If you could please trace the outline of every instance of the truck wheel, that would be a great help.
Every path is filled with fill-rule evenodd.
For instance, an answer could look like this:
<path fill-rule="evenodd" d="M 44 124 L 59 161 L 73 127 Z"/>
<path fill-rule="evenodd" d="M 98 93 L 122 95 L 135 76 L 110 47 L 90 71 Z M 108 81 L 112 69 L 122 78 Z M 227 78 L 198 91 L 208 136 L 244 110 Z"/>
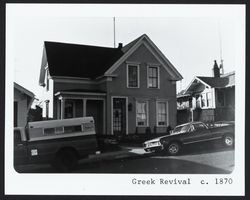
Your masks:
<path fill-rule="evenodd" d="M 233 147 L 234 145 L 234 137 L 231 135 L 225 135 L 223 138 L 223 142 L 224 146 L 229 147 Z"/>
<path fill-rule="evenodd" d="M 179 154 L 180 152 L 181 147 L 179 143 L 175 142 L 170 143 L 167 147 L 167 153 L 172 156 Z"/>
<path fill-rule="evenodd" d="M 73 169 L 74 169 L 77 164 L 78 160 L 78 158 L 76 154 L 73 150 L 69 149 L 66 149 L 61 151 L 57 154 L 55 159 L 53 165 L 58 171 L 63 172 L 67 172 Z"/>

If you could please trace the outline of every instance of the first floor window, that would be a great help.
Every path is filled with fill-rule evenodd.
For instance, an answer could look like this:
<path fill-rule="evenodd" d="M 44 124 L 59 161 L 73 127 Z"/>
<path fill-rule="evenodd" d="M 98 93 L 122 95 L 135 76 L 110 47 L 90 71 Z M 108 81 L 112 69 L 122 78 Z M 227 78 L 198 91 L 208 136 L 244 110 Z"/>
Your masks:
<path fill-rule="evenodd" d="M 148 110 L 147 112 L 148 107 L 147 103 L 149 102 L 146 101 L 138 101 L 136 107 L 136 112 L 137 126 L 147 126 Z"/>
<path fill-rule="evenodd" d="M 203 93 L 201 96 L 201 107 L 205 107 L 206 105 L 206 93 Z"/>
<path fill-rule="evenodd" d="M 167 102 L 157 102 L 157 120 L 158 124 L 156 125 L 161 126 L 166 126 L 167 124 Z"/>
<path fill-rule="evenodd" d="M 211 92 L 207 92 L 209 93 L 206 93 L 207 97 L 207 107 L 212 107 L 212 97 Z"/>

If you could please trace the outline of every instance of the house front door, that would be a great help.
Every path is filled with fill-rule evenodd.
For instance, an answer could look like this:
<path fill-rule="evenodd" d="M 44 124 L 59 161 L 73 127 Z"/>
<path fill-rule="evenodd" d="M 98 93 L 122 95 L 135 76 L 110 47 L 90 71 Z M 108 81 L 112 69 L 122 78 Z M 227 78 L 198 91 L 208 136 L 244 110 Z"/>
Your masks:
<path fill-rule="evenodd" d="M 125 135 L 126 133 L 126 99 L 124 98 L 113 98 L 113 134 L 116 135 Z"/>

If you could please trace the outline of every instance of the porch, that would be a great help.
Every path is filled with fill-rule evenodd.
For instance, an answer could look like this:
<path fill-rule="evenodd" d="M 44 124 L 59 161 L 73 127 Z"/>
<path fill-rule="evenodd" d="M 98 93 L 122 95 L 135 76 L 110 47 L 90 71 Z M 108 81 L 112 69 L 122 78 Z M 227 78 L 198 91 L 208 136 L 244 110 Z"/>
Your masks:
<path fill-rule="evenodd" d="M 58 119 L 75 118 L 80 117 L 91 116 L 93 117 L 95 121 L 95 125 L 96 133 L 99 134 L 106 134 L 106 114 L 105 116 L 106 110 L 106 93 L 102 92 L 97 92 L 71 91 L 60 91 L 55 94 L 55 98 L 54 117 Z"/>

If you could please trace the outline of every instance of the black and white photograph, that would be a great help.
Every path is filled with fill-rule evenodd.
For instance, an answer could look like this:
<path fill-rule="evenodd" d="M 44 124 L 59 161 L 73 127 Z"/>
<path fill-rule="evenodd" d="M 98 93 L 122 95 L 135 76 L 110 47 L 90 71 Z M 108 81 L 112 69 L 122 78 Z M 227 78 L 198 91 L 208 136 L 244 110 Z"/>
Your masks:
<path fill-rule="evenodd" d="M 117 4 L 6 4 L 6 101 L 5 146 L 5 192 L 9 194 L 96 195 L 244 195 L 244 154 L 245 78 L 245 6 L 224 4 L 197 5 Z"/>

